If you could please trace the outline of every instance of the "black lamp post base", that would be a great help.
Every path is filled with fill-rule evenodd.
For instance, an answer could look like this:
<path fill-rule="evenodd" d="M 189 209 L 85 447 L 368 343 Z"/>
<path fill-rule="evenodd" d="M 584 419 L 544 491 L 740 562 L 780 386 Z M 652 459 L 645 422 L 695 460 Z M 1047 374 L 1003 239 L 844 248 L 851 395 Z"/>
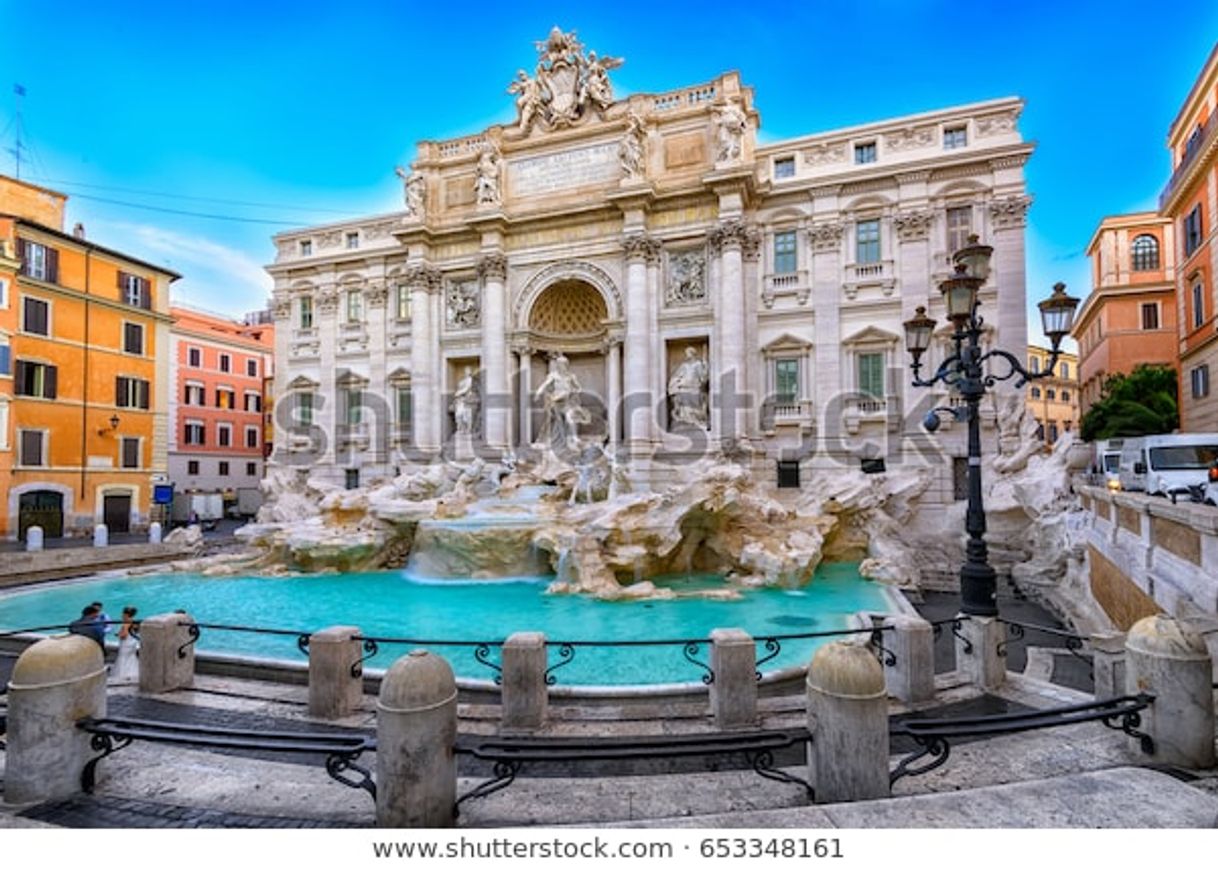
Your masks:
<path fill-rule="evenodd" d="M 993 617 L 998 615 L 997 598 L 997 579 L 995 570 L 986 562 L 978 563 L 969 561 L 961 568 L 961 594 L 962 612 L 968 615 Z"/>

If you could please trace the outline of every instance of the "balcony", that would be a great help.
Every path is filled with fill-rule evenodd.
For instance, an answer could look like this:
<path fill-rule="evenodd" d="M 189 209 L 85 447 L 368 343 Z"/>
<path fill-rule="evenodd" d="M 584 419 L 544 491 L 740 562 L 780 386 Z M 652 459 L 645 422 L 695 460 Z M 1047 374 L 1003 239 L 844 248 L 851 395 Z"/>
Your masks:
<path fill-rule="evenodd" d="M 762 429 L 767 434 L 774 434 L 779 427 L 792 426 L 810 430 L 815 427 L 815 403 L 809 399 L 790 399 L 782 397 L 768 400 L 762 406 Z"/>
<path fill-rule="evenodd" d="M 799 304 L 805 304 L 810 292 L 810 287 L 807 270 L 796 270 L 798 271 L 771 274 L 765 275 L 762 298 L 764 305 L 768 308 L 772 307 L 774 301 L 778 296 L 787 295 L 795 295 Z"/>
<path fill-rule="evenodd" d="M 289 356 L 296 359 L 317 357 L 320 352 L 320 339 L 316 327 L 310 328 L 299 328 L 292 330 L 288 348 Z"/>
<path fill-rule="evenodd" d="M 1195 139 L 1190 138 L 1184 157 L 1176 168 L 1159 198 L 1159 211 L 1166 211 L 1166 204 L 1176 192 L 1185 179 L 1201 159 L 1203 154 L 1208 151 L 1218 138 L 1218 112 L 1214 112 L 1199 133 L 1194 133 Z"/>
<path fill-rule="evenodd" d="M 335 430 L 338 450 L 347 449 L 366 450 L 370 446 L 371 438 L 371 428 L 369 422 L 358 422 L 360 423 L 338 424 Z"/>
<path fill-rule="evenodd" d="M 881 260 L 876 262 L 860 263 L 850 263 L 845 266 L 845 277 L 843 283 L 847 299 L 852 300 L 856 298 L 859 289 L 862 287 L 879 286 L 885 296 L 891 295 L 895 287 L 895 265 L 893 260 Z"/>
<path fill-rule="evenodd" d="M 896 414 L 897 403 L 888 399 L 859 394 L 855 394 L 846 399 L 843 421 L 848 434 L 857 434 L 863 423 L 885 422 L 890 430 L 895 431 L 899 428 L 899 418 Z"/>

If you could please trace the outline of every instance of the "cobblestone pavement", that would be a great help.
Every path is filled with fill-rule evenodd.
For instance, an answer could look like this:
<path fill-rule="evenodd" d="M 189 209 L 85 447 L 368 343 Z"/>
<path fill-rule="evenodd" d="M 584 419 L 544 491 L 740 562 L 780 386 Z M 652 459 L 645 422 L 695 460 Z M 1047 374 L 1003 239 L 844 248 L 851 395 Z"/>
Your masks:
<path fill-rule="evenodd" d="M 349 826 L 320 820 L 266 816 L 166 804 L 128 798 L 81 795 L 66 800 L 42 804 L 19 813 L 21 817 L 68 828 L 242 828 L 268 829 L 297 828 L 329 828 Z"/>

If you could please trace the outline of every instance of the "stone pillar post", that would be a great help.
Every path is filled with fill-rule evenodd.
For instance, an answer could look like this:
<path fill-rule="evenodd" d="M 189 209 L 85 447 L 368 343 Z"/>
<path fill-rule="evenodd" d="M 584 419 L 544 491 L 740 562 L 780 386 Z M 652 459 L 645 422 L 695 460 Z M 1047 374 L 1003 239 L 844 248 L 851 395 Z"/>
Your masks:
<path fill-rule="evenodd" d="M 626 405 L 624 409 L 627 444 L 632 453 L 646 452 L 650 446 L 652 408 L 656 397 L 649 394 L 650 353 L 652 341 L 647 300 L 647 274 L 646 259 L 648 251 L 655 242 L 643 234 L 634 234 L 622 239 L 627 261 L 626 279 L 625 390 Z"/>
<path fill-rule="evenodd" d="M 932 626 L 921 617 L 899 615 L 887 617 L 884 624 L 893 626 L 895 630 L 884 632 L 883 639 L 895 658 L 894 666 L 884 668 L 888 693 L 906 703 L 916 703 L 932 699 L 935 691 L 934 678 L 934 636 Z"/>
<path fill-rule="evenodd" d="M 148 542 L 151 544 L 158 544 L 162 543 L 162 527 L 161 523 L 155 521 L 150 523 L 148 532 L 149 538 Z"/>
<path fill-rule="evenodd" d="M 483 283 L 481 319 L 483 386 L 484 440 L 491 449 L 502 450 L 509 446 L 510 394 L 508 387 L 507 368 L 505 279 L 507 271 L 507 261 L 502 252 L 493 250 L 484 254 L 477 262 L 478 273 Z"/>
<path fill-rule="evenodd" d="M 43 551 L 44 545 L 44 534 L 43 529 L 38 525 L 27 527 L 26 536 L 26 552 L 32 552 Z"/>
<path fill-rule="evenodd" d="M 532 424 L 532 352 L 531 348 L 524 347 L 519 352 L 519 446 L 526 447 L 532 444 L 533 439 Z"/>
<path fill-rule="evenodd" d="M 710 636 L 712 642 L 711 663 L 714 679 L 710 686 L 710 705 L 715 724 L 719 729 L 747 728 L 757 724 L 756 648 L 754 639 L 742 629 L 712 629 Z"/>
<path fill-rule="evenodd" d="M 309 663 L 308 706 L 310 716 L 322 718 L 340 718 L 358 709 L 363 695 L 362 670 L 357 666 L 361 656 L 361 646 L 354 638 L 360 634 L 360 628 L 352 626 L 335 626 L 310 634 L 308 647 Z"/>
<path fill-rule="evenodd" d="M 1093 652 L 1094 692 L 1096 701 L 1110 699 L 1124 694 L 1126 679 L 1125 632 L 1106 631 L 1092 634 L 1088 639 Z"/>
<path fill-rule="evenodd" d="M 1215 766 L 1215 720 L 1212 683 L 1212 662 L 1204 640 L 1196 633 L 1177 620 L 1163 614 L 1142 619 L 1133 625 L 1126 640 L 1127 660 L 1126 684 L 1128 694 L 1144 692 L 1155 696 L 1154 704 L 1143 715 L 1144 729 L 1155 742 L 1154 760 L 1190 769 L 1206 769 Z"/>
<path fill-rule="evenodd" d="M 457 692 L 454 675 L 447 661 L 423 649 L 416 649 L 396 661 L 384 675 L 377 704 L 377 775 L 376 820 L 379 827 L 431 828 L 453 826 L 457 771 L 454 749 L 457 727 Z"/>
<path fill-rule="evenodd" d="M 610 339 L 606 363 L 607 367 L 607 421 L 609 442 L 611 447 L 616 447 L 621 439 L 621 414 L 622 392 L 621 345 L 619 341 Z"/>
<path fill-rule="evenodd" d="M 4 801 L 11 804 L 36 802 L 67 797 L 80 791 L 80 776 L 85 765 L 93 755 L 88 734 L 76 728 L 76 722 L 87 717 L 104 717 L 106 713 L 106 674 L 101 647 L 91 639 L 75 635 L 46 638 L 27 648 L 15 662 L 8 685 L 7 742 Z"/>
<path fill-rule="evenodd" d="M 193 685 L 195 656 L 195 649 L 191 629 L 194 624 L 193 618 L 185 613 L 169 613 L 142 619 L 140 629 L 139 688 L 144 693 L 162 693 Z"/>
<path fill-rule="evenodd" d="M 509 635 L 502 649 L 502 709 L 501 732 L 535 731 L 546 723 L 548 708 L 548 687 L 545 680 L 547 665 L 547 650 L 544 633 L 535 632 L 520 632 Z"/>
<path fill-rule="evenodd" d="M 817 803 L 823 803 L 882 798 L 890 795 L 888 762 L 889 750 L 887 698 L 882 667 L 870 650 L 863 644 L 836 641 L 821 647 L 813 656 L 806 679 L 807 721 L 812 737 L 809 753 L 809 782 L 815 790 Z"/>
<path fill-rule="evenodd" d="M 108 546 L 108 527 L 104 524 L 96 524 L 93 530 L 93 546 L 96 548 L 104 548 Z"/>
<path fill-rule="evenodd" d="M 428 455 L 436 455 L 440 447 L 439 429 L 435 422 L 441 411 L 437 402 L 438 372 L 434 363 L 432 349 L 434 335 L 432 291 L 439 285 L 439 271 L 426 264 L 417 264 L 407 268 L 406 277 L 412 295 L 411 318 L 411 385 L 412 427 L 416 449 Z"/>
<path fill-rule="evenodd" d="M 960 635 L 955 640 L 956 668 L 978 687 L 984 690 L 993 690 L 1005 681 L 1006 671 L 1005 667 L 1006 659 L 998 654 L 998 647 L 1005 639 L 1005 624 L 994 618 L 974 616 L 962 617 Z"/>

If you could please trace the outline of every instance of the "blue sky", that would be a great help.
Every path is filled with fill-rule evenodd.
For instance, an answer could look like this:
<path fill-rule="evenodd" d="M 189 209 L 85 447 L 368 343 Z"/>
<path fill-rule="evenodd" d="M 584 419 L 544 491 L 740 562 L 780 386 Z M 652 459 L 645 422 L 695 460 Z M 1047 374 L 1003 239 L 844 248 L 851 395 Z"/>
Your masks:
<path fill-rule="evenodd" d="M 755 90 L 765 141 L 1000 96 L 1017 95 L 1027 100 L 1021 131 L 1039 145 L 1026 170 L 1034 200 L 1028 234 L 1028 295 L 1033 303 L 1061 279 L 1079 296 L 1090 288 L 1084 249 L 1101 216 L 1153 207 L 1170 171 L 1165 132 L 1218 36 L 1218 4 L 1192 4 L 1186 19 L 1146 2 L 904 2 L 507 4 L 489 6 L 399 2 L 274 4 L 220 0 L 196 4 L 153 2 L 47 2 L 39 15 L 13 0 L 0 0 L 6 21 L 21 15 L 21 32 L 0 55 L 0 124 L 6 149 L 12 147 L 16 102 L 11 83 L 26 87 L 22 125 L 29 154 L 22 176 L 70 193 L 69 222 L 83 221 L 92 239 L 169 266 L 186 275 L 174 288 L 180 301 L 233 314 L 258 307 L 271 282 L 260 268 L 274 257 L 270 235 L 285 228 L 399 209 L 401 188 L 392 167 L 409 162 L 417 139 L 455 136 L 514 119 L 513 98 L 503 91 L 517 70 L 536 60 L 532 44 L 554 25 L 577 30 L 586 47 L 627 60 L 613 75 L 617 94 L 677 88 L 735 68 Z M 0 152 L 0 172 L 13 174 L 13 157 Z M 223 221 L 153 208 L 239 218 Z"/>

